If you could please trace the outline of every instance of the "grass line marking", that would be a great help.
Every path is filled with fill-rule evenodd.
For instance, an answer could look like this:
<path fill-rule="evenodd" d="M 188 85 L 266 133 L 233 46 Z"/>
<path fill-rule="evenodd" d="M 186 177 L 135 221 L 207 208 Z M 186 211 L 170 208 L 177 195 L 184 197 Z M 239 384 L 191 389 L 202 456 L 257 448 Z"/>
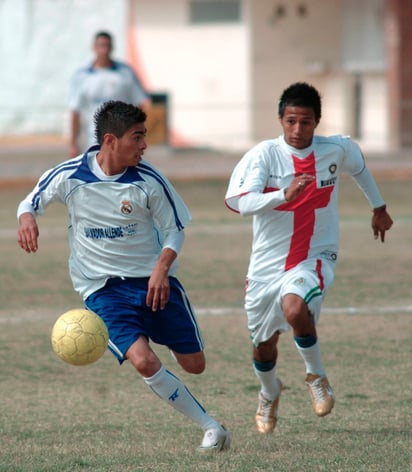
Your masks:
<path fill-rule="evenodd" d="M 406 305 L 402 306 L 381 306 L 377 307 L 372 306 L 362 307 L 323 307 L 322 314 L 356 315 L 363 314 L 372 314 L 379 315 L 391 313 L 412 313 L 412 305 Z M 25 310 L 24 313 L 11 310 L 7 311 L 0 310 L 0 323 L 18 323 L 28 321 L 34 321 L 57 318 L 60 313 L 47 309 L 45 310 L 36 309 L 32 310 Z M 195 307 L 195 313 L 199 316 L 217 316 L 240 315 L 245 315 L 244 309 L 237 307 Z"/>

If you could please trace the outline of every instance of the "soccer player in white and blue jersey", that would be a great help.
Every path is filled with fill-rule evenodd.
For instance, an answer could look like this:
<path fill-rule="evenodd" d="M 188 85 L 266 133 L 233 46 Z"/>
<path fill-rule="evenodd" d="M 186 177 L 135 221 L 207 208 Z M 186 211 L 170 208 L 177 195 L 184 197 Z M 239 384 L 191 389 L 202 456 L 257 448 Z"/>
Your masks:
<path fill-rule="evenodd" d="M 193 310 L 184 289 L 176 277 L 177 257 L 184 241 L 184 229 L 191 219 L 189 210 L 166 177 L 142 158 L 146 145 L 145 112 L 136 106 L 118 101 L 109 101 L 101 106 L 95 115 L 96 138 L 99 144 L 78 157 L 66 161 L 44 173 L 33 190 L 20 204 L 17 211 L 19 220 L 18 243 L 28 253 L 37 252 L 39 232 L 36 217 L 44 212 L 50 203 L 59 202 L 67 206 L 69 218 L 68 230 L 70 247 L 69 268 L 74 288 L 82 297 L 86 306 L 104 319 L 109 332 L 109 348 L 119 361 L 129 360 L 150 388 L 168 404 L 189 417 L 205 431 L 199 451 L 217 451 L 228 449 L 230 445 L 230 433 L 213 418 L 206 411 L 177 377 L 167 370 L 150 346 L 150 341 L 167 346 L 184 370 L 198 375 L 206 369 L 203 342 Z"/>
<path fill-rule="evenodd" d="M 341 173 L 348 173 L 363 191 L 373 210 L 372 227 L 375 238 L 384 241 L 385 233 L 392 226 L 392 220 L 386 210 L 386 205 L 366 164 L 358 145 L 349 138 L 344 136 L 322 137 L 314 134 L 321 117 L 321 97 L 314 87 L 305 83 L 296 83 L 284 90 L 279 101 L 278 114 L 284 135 L 263 141 L 247 152 L 233 171 L 226 196 L 226 204 L 230 209 L 243 215 L 253 215 L 253 242 L 246 283 L 245 306 L 253 348 L 253 366 L 261 385 L 255 421 L 258 433 L 272 433 L 276 425 L 278 406 L 282 385 L 276 373 L 279 334 L 292 328 L 296 346 L 305 364 L 307 384 L 316 416 L 325 416 L 331 412 L 335 399 L 322 363 L 316 327 L 322 303 L 333 280 L 339 246 L 338 195 L 339 177 Z"/>
<path fill-rule="evenodd" d="M 124 62 L 113 59 L 111 55 L 113 50 L 113 39 L 111 34 L 105 31 L 98 31 L 94 37 L 93 50 L 95 54 L 94 62 L 75 71 L 71 80 L 69 93 L 70 129 L 70 144 L 69 153 L 71 158 L 79 154 L 80 150 L 97 143 L 94 131 L 93 116 L 97 109 L 106 101 L 115 100 L 133 104 L 145 108 L 150 99 L 140 79 L 132 68 Z"/>

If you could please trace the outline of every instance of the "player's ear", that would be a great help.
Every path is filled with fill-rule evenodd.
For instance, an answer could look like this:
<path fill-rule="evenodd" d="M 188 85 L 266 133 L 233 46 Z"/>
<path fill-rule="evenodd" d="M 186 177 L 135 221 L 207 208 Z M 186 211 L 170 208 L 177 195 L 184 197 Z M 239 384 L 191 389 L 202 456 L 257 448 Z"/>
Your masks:
<path fill-rule="evenodd" d="M 109 146 L 109 147 L 113 146 L 113 145 L 117 139 L 115 135 L 111 133 L 105 133 L 103 137 L 103 144 Z"/>

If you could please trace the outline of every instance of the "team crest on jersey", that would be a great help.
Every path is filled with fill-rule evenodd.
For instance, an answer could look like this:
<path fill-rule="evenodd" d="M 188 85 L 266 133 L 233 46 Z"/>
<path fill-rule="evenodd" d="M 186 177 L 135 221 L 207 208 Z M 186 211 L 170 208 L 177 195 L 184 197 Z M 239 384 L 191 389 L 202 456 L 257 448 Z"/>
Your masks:
<path fill-rule="evenodd" d="M 130 203 L 130 201 L 126 200 L 124 200 L 120 203 L 122 203 L 121 209 L 121 213 L 124 214 L 128 214 L 132 213 L 133 209 Z"/>
<path fill-rule="evenodd" d="M 305 281 L 306 280 L 302 277 L 299 278 L 294 281 L 295 286 L 296 285 L 304 285 Z"/>
<path fill-rule="evenodd" d="M 337 169 L 337 165 L 334 163 L 332 163 L 329 167 L 329 171 L 332 175 L 333 174 L 335 173 Z"/>

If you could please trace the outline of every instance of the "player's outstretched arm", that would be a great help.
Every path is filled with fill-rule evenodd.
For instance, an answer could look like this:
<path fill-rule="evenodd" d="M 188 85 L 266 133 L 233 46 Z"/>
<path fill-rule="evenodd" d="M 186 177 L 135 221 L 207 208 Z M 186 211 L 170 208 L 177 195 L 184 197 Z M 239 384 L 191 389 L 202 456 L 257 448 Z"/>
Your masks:
<path fill-rule="evenodd" d="M 381 242 L 384 242 L 385 238 L 385 232 L 389 230 L 393 224 L 393 220 L 392 219 L 386 210 L 386 204 L 381 207 L 373 209 L 372 223 L 371 224 L 375 240 L 380 237 Z"/>
<path fill-rule="evenodd" d="M 31 213 L 27 212 L 21 214 L 19 218 L 19 226 L 17 234 L 18 242 L 21 248 L 27 252 L 27 253 L 36 252 L 38 248 L 38 240 L 39 232 L 37 223 L 35 217 Z"/>

